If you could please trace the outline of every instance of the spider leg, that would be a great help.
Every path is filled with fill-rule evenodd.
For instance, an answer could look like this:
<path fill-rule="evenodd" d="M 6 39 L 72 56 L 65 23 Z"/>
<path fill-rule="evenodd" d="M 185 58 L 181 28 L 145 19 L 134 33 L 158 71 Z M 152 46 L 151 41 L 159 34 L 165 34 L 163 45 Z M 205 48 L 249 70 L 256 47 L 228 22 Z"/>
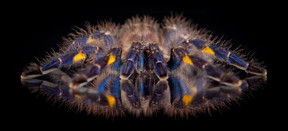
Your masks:
<path fill-rule="evenodd" d="M 136 71 L 140 74 L 144 72 L 145 71 L 144 68 L 145 56 L 144 49 L 140 49 L 138 55 L 139 59 L 138 57 L 137 65 L 135 66 L 137 66 Z M 142 46 L 143 48 L 145 47 L 143 46 Z"/>
<path fill-rule="evenodd" d="M 42 66 L 41 66 L 35 70 L 32 70 L 27 72 L 23 72 L 21 76 L 21 79 L 29 79 L 41 76 L 47 74 L 56 70 L 62 67 L 63 66 L 67 66 L 73 64 L 80 63 L 84 61 L 91 55 L 96 53 L 97 54 L 101 54 L 99 48 L 100 47 L 86 46 L 79 50 L 75 50 L 77 49 L 72 50 L 57 58 L 50 61 L 49 63 Z"/>
<path fill-rule="evenodd" d="M 132 44 L 127 55 L 126 54 L 126 59 L 124 60 L 126 60 L 123 64 L 121 68 L 120 74 L 120 78 L 123 79 L 128 79 L 129 77 L 133 72 L 135 68 L 135 64 L 138 60 L 139 56 L 138 57 L 139 50 L 142 46 L 141 43 L 137 42 L 133 43 Z"/>
<path fill-rule="evenodd" d="M 107 54 L 107 55 L 99 59 L 95 59 L 94 63 L 89 64 L 83 69 L 79 72 L 70 84 L 69 86 L 73 88 L 81 87 L 85 85 L 89 82 L 93 80 L 95 78 L 108 66 L 117 71 L 121 70 L 120 69 L 121 63 L 121 55 L 122 51 L 121 48 L 112 48 Z"/>
<path fill-rule="evenodd" d="M 91 55 L 94 55 L 94 58 L 97 59 L 102 57 L 105 55 L 103 49 L 97 46 L 94 45 L 96 41 L 101 39 L 106 47 L 110 47 L 115 44 L 114 38 L 113 37 L 110 33 L 103 31 L 97 31 L 90 35 L 88 35 L 82 36 L 77 38 L 71 42 L 70 41 L 68 46 L 65 50 L 65 54 L 57 58 L 52 60 L 47 64 L 42 66 L 35 70 L 26 71 L 21 74 L 21 79 L 29 79 L 41 76 L 49 73 L 56 70 L 58 68 L 69 65 L 77 63 L 84 60 Z"/>
<path fill-rule="evenodd" d="M 149 49 L 150 47 L 151 54 L 154 64 L 155 68 L 155 72 L 159 79 L 162 80 L 166 80 L 168 78 L 167 67 L 163 58 L 162 53 L 161 53 L 159 48 L 157 44 L 150 44 Z"/>
<path fill-rule="evenodd" d="M 88 43 L 92 41 L 93 40 L 92 36 L 83 36 L 78 38 L 77 38 L 71 42 L 69 42 L 69 46 L 67 47 L 66 51 L 69 51 L 77 49 L 81 49 L 81 48 L 86 46 L 87 44 Z"/>
<path fill-rule="evenodd" d="M 232 65 L 236 67 L 249 73 L 257 75 L 261 75 L 266 76 L 267 74 L 267 73 L 266 69 L 259 67 L 257 67 L 243 60 L 236 55 L 225 49 L 221 47 L 211 45 L 207 45 L 205 41 L 198 39 L 194 39 L 196 40 L 190 40 L 189 43 L 190 44 L 194 45 L 197 49 L 202 51 L 204 53 L 214 56 L 219 59 L 223 61 L 225 61 L 231 65 Z"/>
<path fill-rule="evenodd" d="M 114 44 L 114 40 L 112 35 L 106 31 L 96 31 L 92 34 L 79 37 L 74 40 L 73 41 L 71 44 L 69 44 L 68 48 L 65 50 L 69 51 L 75 49 L 80 49 L 88 45 L 92 45 L 92 43 L 93 43 L 97 40 L 103 39 L 103 42 L 104 46 L 109 47 L 113 45 Z"/>
<path fill-rule="evenodd" d="M 236 77 L 228 75 L 223 71 L 221 69 L 211 65 L 210 63 L 203 59 L 197 56 L 187 54 L 187 51 L 183 48 L 179 47 L 171 50 L 171 57 L 168 63 L 168 68 L 169 66 L 171 70 L 178 68 L 181 63 L 182 62 L 186 63 L 204 72 L 210 78 L 216 81 L 218 81 L 224 84 L 234 86 L 240 86 L 242 82 Z"/>

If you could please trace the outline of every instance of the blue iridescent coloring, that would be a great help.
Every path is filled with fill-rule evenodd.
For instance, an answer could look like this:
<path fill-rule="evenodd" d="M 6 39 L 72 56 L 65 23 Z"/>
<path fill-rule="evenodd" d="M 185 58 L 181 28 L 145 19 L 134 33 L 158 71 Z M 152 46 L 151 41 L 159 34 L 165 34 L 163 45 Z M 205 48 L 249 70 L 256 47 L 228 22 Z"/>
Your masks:
<path fill-rule="evenodd" d="M 75 56 L 76 55 L 79 53 L 75 50 L 65 55 L 60 57 L 61 61 L 62 59 L 62 64 L 64 65 L 68 65 L 72 63 L 73 61 L 73 59 Z"/>
<path fill-rule="evenodd" d="M 46 65 L 45 65 L 42 67 L 41 68 L 42 72 L 43 71 L 54 68 L 59 68 L 61 65 L 60 61 L 57 59 L 56 60 L 52 60 L 51 62 Z"/>
<path fill-rule="evenodd" d="M 114 77 L 112 81 L 114 82 L 111 84 L 111 93 L 114 97 L 119 98 L 120 98 L 121 94 L 120 93 L 120 78 L 118 77 Z"/>
<path fill-rule="evenodd" d="M 104 35 L 104 33 L 98 32 L 94 32 L 96 33 L 92 33 L 94 34 L 92 35 L 94 39 L 98 39 Z"/>
<path fill-rule="evenodd" d="M 82 48 L 83 53 L 87 55 L 89 55 L 95 53 L 95 51 L 96 47 L 90 46 L 86 46 Z"/>
<path fill-rule="evenodd" d="M 103 39 L 104 39 L 104 42 L 105 46 L 110 46 L 114 44 L 113 39 L 110 35 L 105 35 Z"/>
<path fill-rule="evenodd" d="M 198 49 L 202 49 L 206 46 L 206 42 L 202 40 L 198 39 L 194 39 L 196 40 L 192 40 L 188 42 L 193 45 Z"/>
<path fill-rule="evenodd" d="M 121 75 L 128 76 L 132 73 L 132 71 L 134 68 L 134 62 L 130 61 L 128 61 L 124 63 L 122 67 L 122 70 Z"/>
<path fill-rule="evenodd" d="M 219 59 L 226 60 L 227 60 L 228 54 L 229 56 L 229 51 L 228 51 L 223 48 L 211 45 L 208 46 L 214 51 L 214 52 L 217 58 L 218 56 Z"/>
<path fill-rule="evenodd" d="M 182 92 L 181 88 L 182 88 L 180 83 L 178 79 L 174 77 L 170 77 L 168 80 L 169 82 L 169 86 L 171 91 L 171 95 L 172 99 L 175 99 L 177 97 L 182 97 Z"/>
<path fill-rule="evenodd" d="M 144 60 L 145 56 L 143 51 L 142 50 L 139 54 L 139 59 L 137 63 L 137 68 L 141 70 L 143 70 L 144 66 Z"/>
<path fill-rule="evenodd" d="M 87 45 L 87 41 L 89 38 L 89 36 L 82 36 L 84 37 L 80 37 L 74 40 L 74 44 L 70 44 L 67 49 L 67 51 L 69 51 L 75 49 L 81 48 Z"/>
<path fill-rule="evenodd" d="M 241 67 L 245 69 L 247 69 L 248 65 L 247 63 L 238 57 L 234 54 L 230 54 L 228 61 L 229 63 L 235 65 L 239 67 Z"/>
<path fill-rule="evenodd" d="M 100 74 L 101 70 L 98 66 L 92 65 L 91 66 L 87 66 L 87 68 L 86 68 L 82 71 L 82 75 L 83 74 L 87 77 L 89 78 L 97 75 Z"/>
<path fill-rule="evenodd" d="M 108 89 L 106 88 L 108 83 L 110 83 L 110 81 L 111 81 L 113 77 L 111 76 L 109 76 L 105 78 L 101 83 L 97 89 L 100 93 L 103 93 Z"/>

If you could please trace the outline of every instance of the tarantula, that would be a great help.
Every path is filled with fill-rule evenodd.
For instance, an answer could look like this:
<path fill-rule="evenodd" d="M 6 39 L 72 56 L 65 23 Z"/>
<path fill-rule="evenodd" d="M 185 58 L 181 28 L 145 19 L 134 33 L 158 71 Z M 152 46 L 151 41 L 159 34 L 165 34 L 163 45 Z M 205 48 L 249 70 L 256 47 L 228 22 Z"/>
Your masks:
<path fill-rule="evenodd" d="M 244 84 L 248 84 L 244 80 L 240 80 L 234 73 L 221 66 L 224 62 L 250 74 L 262 76 L 266 76 L 267 71 L 259 65 L 247 61 L 242 58 L 234 51 L 230 51 L 224 46 L 223 42 L 212 40 L 210 35 L 203 29 L 199 30 L 182 16 L 176 16 L 166 17 L 161 25 L 156 22 L 152 17 L 145 16 L 143 17 L 135 17 L 128 19 L 124 25 L 119 26 L 111 22 L 105 22 L 96 26 L 87 25 L 87 30 L 81 29 L 76 34 L 72 34 L 63 45 L 60 52 L 54 54 L 39 65 L 34 64 L 22 73 L 21 79 L 26 81 L 37 77 L 41 77 L 47 74 L 49 75 L 61 74 L 58 81 L 67 82 L 67 88 L 73 92 L 73 95 L 81 94 L 86 99 L 81 102 L 93 101 L 97 104 L 106 103 L 106 109 L 122 109 L 141 110 L 148 113 L 147 108 L 157 108 L 161 109 L 178 108 L 191 110 L 201 109 L 212 103 L 214 104 L 220 101 L 220 97 L 214 100 L 210 93 L 217 88 L 216 92 L 222 92 L 222 98 L 226 94 L 230 95 L 242 89 Z M 61 88 L 58 93 L 62 91 L 65 88 Z"/>

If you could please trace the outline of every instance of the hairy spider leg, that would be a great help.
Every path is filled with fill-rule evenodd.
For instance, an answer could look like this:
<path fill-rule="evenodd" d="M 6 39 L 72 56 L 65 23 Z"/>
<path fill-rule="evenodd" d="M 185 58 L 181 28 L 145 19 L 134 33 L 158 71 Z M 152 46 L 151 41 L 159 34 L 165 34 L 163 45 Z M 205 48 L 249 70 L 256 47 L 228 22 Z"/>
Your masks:
<path fill-rule="evenodd" d="M 167 67 L 164 60 L 161 52 L 157 44 L 151 44 L 150 43 L 149 48 L 151 52 L 151 55 L 154 62 L 155 70 L 156 75 L 157 75 L 160 80 L 166 80 L 168 78 Z"/>
<path fill-rule="evenodd" d="M 92 54 L 97 54 L 99 51 L 99 47 L 85 46 L 80 51 L 76 50 L 72 50 L 65 54 L 55 59 L 54 59 L 47 64 L 39 67 L 37 70 L 33 70 L 28 72 L 24 72 L 21 76 L 22 79 L 28 79 L 44 75 L 56 70 L 61 67 L 64 66 L 66 66 L 77 63 L 82 62 L 89 56 Z M 99 54 L 101 54 L 100 52 Z"/>
<path fill-rule="evenodd" d="M 39 69 L 28 72 L 26 72 L 21 75 L 21 79 L 28 79 L 44 75 L 49 73 L 53 71 L 62 66 L 64 66 L 72 64 L 77 63 L 84 60 L 91 55 L 93 55 L 94 59 L 98 59 L 104 56 L 105 55 L 103 49 L 98 47 L 99 46 L 95 46 L 95 41 L 103 38 L 103 42 L 106 47 L 110 47 L 115 44 L 114 38 L 109 33 L 102 31 L 97 31 L 93 33 L 94 34 L 83 36 L 77 38 L 72 42 L 70 42 L 70 43 L 66 50 L 67 53 L 63 55 L 58 58 L 51 61 L 47 64 L 40 67 Z"/>
<path fill-rule="evenodd" d="M 65 50 L 70 51 L 74 49 L 80 49 L 88 45 L 93 45 L 93 43 L 97 40 L 103 39 L 103 42 L 106 47 L 110 47 L 115 44 L 115 42 L 113 38 L 110 34 L 111 33 L 108 33 L 104 31 L 95 31 L 93 34 L 89 35 L 82 36 L 78 38 L 77 38 L 70 44 L 69 45 L 67 49 Z"/>
<path fill-rule="evenodd" d="M 153 74 L 154 72 L 155 67 L 154 62 L 154 60 L 152 56 L 151 57 L 151 53 L 149 49 L 147 50 L 146 50 L 144 54 L 144 59 L 145 57 L 144 62 L 145 64 L 144 65 L 145 71 L 149 74 Z"/>
<path fill-rule="evenodd" d="M 177 48 L 173 48 L 171 49 L 170 58 L 167 64 L 169 65 L 167 65 L 170 70 L 174 70 L 178 68 L 182 62 L 184 57 L 185 57 L 187 53 L 185 49 L 181 47 L 175 47 Z"/>
<path fill-rule="evenodd" d="M 87 46 L 87 43 L 89 43 L 95 40 L 93 38 L 92 36 L 81 36 L 83 37 L 76 38 L 73 42 L 69 42 L 69 44 L 66 50 L 68 52 L 72 50 L 79 49 L 83 48 L 83 47 Z"/>
<path fill-rule="evenodd" d="M 144 68 L 145 59 L 146 57 L 145 58 L 144 46 L 142 46 L 139 50 L 138 56 L 138 60 L 137 63 L 136 68 L 135 68 L 138 73 L 140 74 L 144 72 L 145 71 Z"/>
<path fill-rule="evenodd" d="M 107 55 L 99 59 L 95 60 L 95 62 L 87 65 L 86 67 L 79 72 L 78 76 L 75 77 L 70 85 L 70 87 L 74 88 L 81 87 L 85 85 L 89 82 L 93 80 L 95 78 L 102 72 L 102 70 L 108 66 L 110 66 L 112 69 L 119 70 L 121 65 L 121 59 L 122 49 L 120 48 L 112 48 L 107 54 Z"/>
<path fill-rule="evenodd" d="M 231 65 L 235 66 L 235 67 L 245 71 L 248 73 L 254 74 L 257 75 L 261 75 L 266 76 L 267 74 L 267 73 L 266 69 L 258 67 L 255 66 L 243 60 L 236 55 L 225 49 L 224 48 L 212 45 L 208 45 L 205 41 L 198 39 L 194 39 L 196 40 L 190 40 L 189 43 L 193 45 L 204 53 L 214 56 L 220 60 L 224 61 L 230 64 Z"/>
<path fill-rule="evenodd" d="M 219 68 L 213 66 L 205 60 L 197 56 L 191 55 L 188 54 L 188 50 L 187 52 L 183 47 L 177 47 L 171 50 L 171 56 L 169 62 L 169 66 L 171 70 L 177 69 L 181 63 L 182 62 L 186 63 L 204 72 L 210 78 L 216 81 L 218 81 L 224 84 L 229 85 L 236 86 L 240 86 L 241 84 L 241 79 L 240 81 L 237 77 L 228 75 L 223 71 Z"/>
<path fill-rule="evenodd" d="M 138 55 L 139 51 L 139 50 L 142 46 L 140 42 L 134 42 L 136 43 L 132 43 L 132 44 L 127 55 L 126 56 L 125 62 L 123 64 L 121 68 L 120 74 L 120 78 L 123 79 L 128 79 L 131 75 L 133 72 L 135 68 L 135 66 L 134 68 L 136 62 L 138 61 L 139 57 Z"/>

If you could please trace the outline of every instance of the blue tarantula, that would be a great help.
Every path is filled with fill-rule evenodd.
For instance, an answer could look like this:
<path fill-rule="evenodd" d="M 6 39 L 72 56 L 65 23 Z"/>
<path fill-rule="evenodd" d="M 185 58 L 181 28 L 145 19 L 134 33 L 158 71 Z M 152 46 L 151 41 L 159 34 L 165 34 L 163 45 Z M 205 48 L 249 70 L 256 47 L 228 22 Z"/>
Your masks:
<path fill-rule="evenodd" d="M 209 105 L 216 105 L 237 93 L 247 86 L 247 80 L 241 80 L 232 72 L 220 65 L 226 63 L 239 69 L 258 76 L 266 76 L 267 71 L 259 65 L 247 61 L 242 58 L 234 51 L 230 51 L 224 46 L 223 42 L 212 40 L 210 35 L 204 30 L 199 30 L 182 16 L 174 16 L 165 18 L 161 25 L 156 22 L 151 17 L 146 16 L 142 17 L 135 17 L 126 21 L 125 25 L 119 26 L 110 22 L 105 22 L 96 26 L 87 25 L 87 30 L 80 29 L 76 34 L 72 34 L 61 48 L 60 53 L 55 53 L 49 58 L 45 60 L 39 65 L 33 64 L 21 74 L 21 79 L 26 81 L 46 75 L 49 75 L 66 84 L 58 88 L 52 84 L 46 85 L 42 83 L 42 88 L 49 86 L 55 90 L 53 93 L 63 98 L 68 97 L 75 99 L 80 99 L 80 103 L 84 103 L 89 110 L 99 111 L 100 109 L 111 110 L 115 109 L 139 113 L 143 112 L 147 113 L 161 110 L 168 111 L 180 109 L 189 112 L 194 110 L 203 109 Z M 66 89 L 70 90 L 68 93 Z M 218 94 L 216 98 L 215 93 Z"/>

